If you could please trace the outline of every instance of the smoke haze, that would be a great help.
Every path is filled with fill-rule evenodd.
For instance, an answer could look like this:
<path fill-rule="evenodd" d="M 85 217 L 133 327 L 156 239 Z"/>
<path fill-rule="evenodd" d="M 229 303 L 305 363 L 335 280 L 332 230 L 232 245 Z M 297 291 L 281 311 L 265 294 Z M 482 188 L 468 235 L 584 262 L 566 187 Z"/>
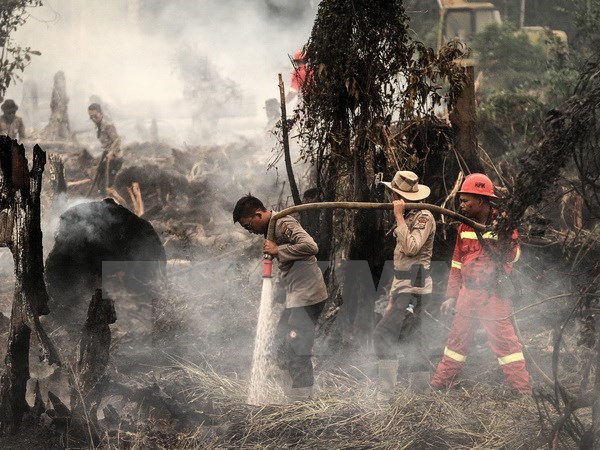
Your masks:
<path fill-rule="evenodd" d="M 39 123 L 25 124 L 38 129 L 46 123 L 53 74 L 60 70 L 65 72 L 70 103 L 69 114 L 73 131 L 92 127 L 86 113 L 92 96 L 99 96 L 126 142 L 138 140 L 134 128 L 136 123 L 157 119 L 162 138 L 177 146 L 195 137 L 190 131 L 194 111 L 198 106 L 197 98 L 186 98 L 186 84 L 182 78 L 181 55 L 185 50 L 194 52 L 190 57 L 203 58 L 219 78 L 229 80 L 235 85 L 238 98 L 223 106 L 225 111 L 212 111 L 217 116 L 241 116 L 228 123 L 219 123 L 220 140 L 226 140 L 237 133 L 250 134 L 260 132 L 267 120 L 263 107 L 266 99 L 278 96 L 277 73 L 282 73 L 287 84 L 291 68 L 288 56 L 303 45 L 308 38 L 316 10 L 308 1 L 291 6 L 273 0 L 255 1 L 226 0 L 189 1 L 113 0 L 98 2 L 84 2 L 80 0 L 47 0 L 42 8 L 31 9 L 31 18 L 14 36 L 18 44 L 40 51 L 43 55 L 35 57 L 23 76 L 24 82 L 37 84 L 40 108 Z M 6 96 L 21 103 L 23 83 L 18 82 L 10 86 Z M 199 96 L 212 96 L 216 102 L 224 92 L 200 92 Z"/>
<path fill-rule="evenodd" d="M 174 281 L 181 289 L 177 294 L 189 302 L 191 343 L 200 341 L 199 352 L 211 346 L 220 346 L 226 354 L 239 353 L 242 361 L 251 358 L 253 336 L 230 332 L 232 314 L 236 312 L 246 318 L 244 331 L 252 332 L 259 298 L 254 291 L 239 293 L 239 286 L 259 283 L 260 238 L 251 239 L 231 224 L 231 203 L 250 191 L 264 199 L 266 206 L 274 206 L 283 198 L 280 178 L 275 170 L 265 174 L 274 140 L 268 136 L 265 100 L 279 96 L 277 73 L 281 73 L 288 89 L 291 69 L 290 56 L 308 40 L 316 11 L 316 1 L 254 0 L 206 0 L 202 1 L 114 0 L 91 2 L 80 0 L 45 0 L 43 7 L 31 9 L 28 21 L 13 36 L 18 44 L 40 52 L 22 74 L 23 80 L 12 83 L 5 97 L 14 99 L 30 130 L 41 130 L 48 122 L 54 74 L 61 70 L 65 73 L 70 127 L 80 144 L 98 154 L 100 150 L 93 123 L 88 119 L 87 108 L 92 101 L 100 101 L 105 113 L 114 123 L 125 146 L 145 139 L 140 129 L 148 130 L 153 119 L 157 122 L 160 139 L 171 147 L 184 147 L 204 164 L 203 175 L 215 193 L 215 198 L 203 200 L 208 224 L 181 227 L 203 251 L 188 255 L 191 262 L 212 261 L 177 276 L 178 268 L 170 266 Z M 44 228 L 44 251 L 46 255 L 52 248 L 59 215 L 67 208 L 79 204 L 83 199 L 70 196 L 68 201 L 46 213 Z M 8 249 L 1 249 L 0 266 L 1 274 L 12 274 L 12 258 Z M 226 144 L 221 154 L 197 145 Z M 7 291 L 1 312 L 10 313 L 10 295 Z M 127 326 L 122 315 L 115 326 Z M 141 164 L 134 156 L 126 164 Z M 234 357 L 232 363 L 235 368 L 240 359 Z M 169 254 L 168 239 L 162 239 Z M 177 259 L 173 252 L 166 257 Z M 227 256 L 221 259 L 223 247 Z M 214 308 L 220 302 L 227 306 Z M 86 305 L 90 298 L 81 298 Z"/>

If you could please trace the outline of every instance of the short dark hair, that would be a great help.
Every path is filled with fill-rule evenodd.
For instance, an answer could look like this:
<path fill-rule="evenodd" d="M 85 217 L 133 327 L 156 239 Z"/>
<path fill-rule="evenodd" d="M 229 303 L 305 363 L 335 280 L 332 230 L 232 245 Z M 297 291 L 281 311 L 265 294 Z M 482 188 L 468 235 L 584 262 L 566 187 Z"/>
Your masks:
<path fill-rule="evenodd" d="M 97 103 L 93 103 L 89 105 L 88 110 L 92 110 L 97 111 L 101 113 L 102 113 L 102 109 L 100 105 Z"/>
<path fill-rule="evenodd" d="M 266 211 L 264 204 L 257 198 L 250 194 L 247 195 L 239 199 L 234 208 L 233 213 L 233 223 L 239 222 L 241 218 L 252 216 L 257 210 Z"/>
<path fill-rule="evenodd" d="M 2 111 L 5 113 L 15 113 L 18 109 L 18 107 L 15 102 L 11 99 L 8 99 L 4 101 L 4 102 L 1 106 Z"/>

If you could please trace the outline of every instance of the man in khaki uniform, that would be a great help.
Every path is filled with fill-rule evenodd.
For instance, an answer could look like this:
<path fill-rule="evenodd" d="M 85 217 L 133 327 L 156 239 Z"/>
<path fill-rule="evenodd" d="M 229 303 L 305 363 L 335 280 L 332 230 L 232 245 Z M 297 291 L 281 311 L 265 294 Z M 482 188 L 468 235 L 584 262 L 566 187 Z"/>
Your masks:
<path fill-rule="evenodd" d="M 425 296 L 429 296 L 432 291 L 432 280 L 430 274 L 430 267 L 436 226 L 434 217 L 429 210 L 412 210 L 405 214 L 405 202 L 414 202 L 422 200 L 429 196 L 430 190 L 427 186 L 419 184 L 417 175 L 409 171 L 398 171 L 391 182 L 382 183 L 391 191 L 397 228 L 393 231 L 397 242 L 394 252 L 394 277 L 391 287 L 387 306 L 382 319 L 375 328 L 373 338 L 375 352 L 379 361 L 379 378 L 382 392 L 389 393 L 393 390 L 396 381 L 398 369 L 398 346 L 407 316 L 414 315 L 411 319 L 418 323 L 418 315 Z"/>
<path fill-rule="evenodd" d="M 5 135 L 13 139 L 21 140 L 26 139 L 24 124 L 22 118 L 16 115 L 18 107 L 14 101 L 8 98 L 2 105 L 1 108 L 3 113 L 0 117 L 0 135 Z"/>
<path fill-rule="evenodd" d="M 97 125 L 97 138 L 99 139 L 103 152 L 102 157 L 97 170 L 98 174 L 96 185 L 101 192 L 112 186 L 117 173 L 121 167 L 123 162 L 121 155 L 121 141 L 114 125 L 105 119 L 100 105 L 96 103 L 92 103 L 88 108 L 88 112 L 90 119 Z"/>
<path fill-rule="evenodd" d="M 292 381 L 291 398 L 295 400 L 311 398 L 314 378 L 311 356 L 317 319 L 322 311 L 328 295 L 322 273 L 317 264 L 316 256 L 318 248 L 314 240 L 293 217 L 287 216 L 277 220 L 275 232 L 275 241 L 265 240 L 262 250 L 278 260 L 279 281 L 285 291 L 285 299 L 287 322 L 286 340 L 288 353 L 287 369 Z M 233 212 L 233 223 L 239 222 L 242 227 L 251 233 L 266 235 L 273 212 L 267 211 L 262 202 L 255 197 L 248 195 L 238 201 Z"/>

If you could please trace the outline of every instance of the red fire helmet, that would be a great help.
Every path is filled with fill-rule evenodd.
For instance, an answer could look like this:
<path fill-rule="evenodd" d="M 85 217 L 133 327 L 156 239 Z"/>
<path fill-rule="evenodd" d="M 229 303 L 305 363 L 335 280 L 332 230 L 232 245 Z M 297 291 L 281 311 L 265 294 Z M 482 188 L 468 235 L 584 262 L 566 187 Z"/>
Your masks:
<path fill-rule="evenodd" d="M 481 195 L 493 198 L 498 198 L 494 193 L 494 186 L 492 182 L 489 177 L 484 174 L 480 173 L 474 173 L 467 176 L 464 181 L 459 192 L 460 193 L 472 194 Z"/>

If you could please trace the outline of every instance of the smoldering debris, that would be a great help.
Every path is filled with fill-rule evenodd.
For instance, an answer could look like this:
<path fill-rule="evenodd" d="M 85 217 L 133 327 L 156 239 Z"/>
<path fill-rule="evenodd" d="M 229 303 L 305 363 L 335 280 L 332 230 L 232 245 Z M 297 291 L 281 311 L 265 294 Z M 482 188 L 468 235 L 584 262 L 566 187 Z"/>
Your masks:
<path fill-rule="evenodd" d="M 166 257 L 160 240 L 150 223 L 136 216 L 128 210 L 111 200 L 106 200 L 101 202 L 84 203 L 68 209 L 61 217 L 54 245 L 46 261 L 46 279 L 51 299 L 53 314 L 52 319 L 69 328 L 78 328 L 83 322 L 84 314 L 87 309 L 86 301 L 97 287 L 103 286 L 107 289 L 116 282 L 138 302 L 146 302 L 152 297 L 148 293 L 152 286 L 164 283 L 166 268 Z"/>
<path fill-rule="evenodd" d="M 230 212 L 234 199 L 247 193 L 249 189 L 258 195 L 271 194 L 285 188 L 285 181 L 281 180 L 276 170 L 256 169 L 256 167 L 265 167 L 270 154 L 268 150 L 261 150 L 258 143 L 244 139 L 224 145 L 198 146 L 188 146 L 184 150 L 172 148 L 165 144 L 147 143 L 131 145 L 123 151 L 128 155 L 123 167 L 117 175 L 112 193 L 119 202 L 145 219 L 152 220 L 163 241 L 168 243 L 167 250 L 169 259 L 189 259 L 195 248 L 205 248 L 216 240 L 223 245 L 229 240 L 237 241 L 236 233 L 224 233 L 224 227 L 230 228 Z M 65 172 L 70 197 L 87 196 L 94 169 L 100 160 L 83 150 L 77 154 L 65 155 Z M 185 256 L 184 247 L 191 251 Z"/>

